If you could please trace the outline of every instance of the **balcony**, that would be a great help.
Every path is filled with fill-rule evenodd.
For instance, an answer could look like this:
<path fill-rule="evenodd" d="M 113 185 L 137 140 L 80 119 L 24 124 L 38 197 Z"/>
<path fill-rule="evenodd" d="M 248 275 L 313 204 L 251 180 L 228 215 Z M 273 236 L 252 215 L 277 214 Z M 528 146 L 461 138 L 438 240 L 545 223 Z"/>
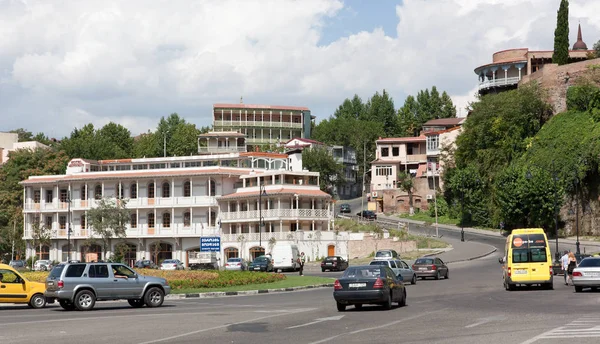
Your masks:
<path fill-rule="evenodd" d="M 508 78 L 498 78 L 494 80 L 488 80 L 484 82 L 479 84 L 479 90 L 484 90 L 490 88 L 496 87 L 513 86 L 517 86 L 521 78 L 517 77 L 510 77 Z"/>
<path fill-rule="evenodd" d="M 238 242 L 242 241 L 249 242 L 255 241 L 258 242 L 261 238 L 263 243 L 268 244 L 269 239 L 274 238 L 277 242 L 284 241 L 291 241 L 302 240 L 306 241 L 313 240 L 332 241 L 336 241 L 336 235 L 334 231 L 297 231 L 293 232 L 288 231 L 284 232 L 263 232 L 262 234 L 253 232 L 249 233 L 223 234 L 221 236 L 221 242 Z"/>
<path fill-rule="evenodd" d="M 266 121 L 236 121 L 218 120 L 214 120 L 214 128 L 220 127 L 227 128 L 253 127 L 272 128 L 293 128 L 302 129 L 302 123 L 286 122 L 282 122 L 272 121 L 274 122 Z"/>
<path fill-rule="evenodd" d="M 198 152 L 201 153 L 217 153 L 215 154 L 224 153 L 229 153 L 246 152 L 246 146 L 232 146 L 228 147 L 199 147 Z"/>
<path fill-rule="evenodd" d="M 145 198 L 127 199 L 127 208 L 131 209 L 149 207 L 217 207 L 218 204 L 214 196 L 194 196 L 192 197 L 180 197 L 158 198 Z M 68 203 L 64 202 L 44 203 L 35 203 L 27 201 L 24 206 L 24 211 L 28 212 L 68 210 Z M 71 210 L 84 210 L 94 208 L 97 204 L 96 200 L 86 200 L 74 199 L 71 203 Z"/>
<path fill-rule="evenodd" d="M 285 219 L 289 219 L 322 220 L 326 220 L 330 218 L 330 211 L 326 209 L 264 209 L 261 214 L 265 221 Z M 227 212 L 221 212 L 219 215 L 221 219 L 222 223 L 249 222 L 254 222 L 258 221 L 259 215 L 259 210 L 249 210 L 251 211 Z"/>

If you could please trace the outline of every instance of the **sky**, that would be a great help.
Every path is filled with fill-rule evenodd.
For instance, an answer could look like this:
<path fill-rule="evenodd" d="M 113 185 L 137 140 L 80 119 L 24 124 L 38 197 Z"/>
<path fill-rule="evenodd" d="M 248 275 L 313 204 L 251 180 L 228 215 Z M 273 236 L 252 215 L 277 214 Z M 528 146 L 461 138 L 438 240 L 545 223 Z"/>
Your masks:
<path fill-rule="evenodd" d="M 469 101 L 474 100 L 478 80 L 473 68 L 491 62 L 493 52 L 514 48 L 552 50 L 556 15 L 560 0 L 223 0 L 88 0 L 84 1 L 32 0 L 0 0 L 0 131 L 24 128 L 35 133 L 43 132 L 50 137 L 60 138 L 89 123 L 99 127 L 111 121 L 124 125 L 135 135 L 155 129 L 160 118 L 175 112 L 198 127 L 212 125 L 212 103 L 238 103 L 257 104 L 307 106 L 318 121 L 328 118 L 343 101 L 357 94 L 365 101 L 375 93 L 385 89 L 393 98 L 396 108 L 401 107 L 407 96 L 433 86 L 451 95 L 461 116 Z M 570 0 L 570 45 L 576 41 L 577 24 L 581 23 L 584 40 L 590 49 L 600 36 L 600 0 Z"/>

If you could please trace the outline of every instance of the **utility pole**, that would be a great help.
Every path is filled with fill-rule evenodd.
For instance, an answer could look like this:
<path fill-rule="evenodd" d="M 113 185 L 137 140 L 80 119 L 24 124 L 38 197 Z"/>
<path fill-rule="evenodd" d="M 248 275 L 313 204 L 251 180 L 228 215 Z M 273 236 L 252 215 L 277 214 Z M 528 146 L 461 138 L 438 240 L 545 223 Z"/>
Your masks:
<path fill-rule="evenodd" d="M 435 177 L 436 171 L 436 164 L 438 163 L 434 163 L 433 168 L 433 182 L 434 196 L 435 216 L 435 223 L 436 233 L 436 237 L 439 237 L 438 225 L 438 221 L 437 202 L 437 193 L 435 180 L 436 176 Z"/>
<path fill-rule="evenodd" d="M 360 218 L 361 222 L 363 218 L 364 205 L 365 187 L 366 163 L 366 141 L 364 142 L 363 155 L 363 167 L 362 186 L 361 205 L 361 220 Z"/>
<path fill-rule="evenodd" d="M 166 130 L 163 135 L 164 143 L 163 145 L 164 157 L 166 157 L 166 141 L 167 137 L 166 137 L 169 132 L 170 131 Z"/>

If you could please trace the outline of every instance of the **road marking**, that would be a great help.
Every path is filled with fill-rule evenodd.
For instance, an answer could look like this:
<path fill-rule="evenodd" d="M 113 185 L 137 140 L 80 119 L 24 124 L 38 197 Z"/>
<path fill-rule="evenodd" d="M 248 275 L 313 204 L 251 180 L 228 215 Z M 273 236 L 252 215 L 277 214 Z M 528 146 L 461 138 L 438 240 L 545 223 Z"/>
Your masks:
<path fill-rule="evenodd" d="M 494 321 L 500 321 L 506 319 L 506 316 L 502 315 L 498 315 L 500 316 L 495 316 L 483 318 L 479 321 L 466 326 L 464 327 L 467 328 L 471 328 L 488 323 Z"/>
<path fill-rule="evenodd" d="M 581 338 L 600 338 L 600 318 L 593 319 L 591 318 L 582 318 L 573 321 L 567 325 L 558 327 L 545 332 L 521 343 L 522 344 L 531 344 L 543 339 L 558 339 Z"/>
<path fill-rule="evenodd" d="M 395 321 L 381 325 L 373 327 L 361 329 L 350 332 L 343 333 L 330 337 L 317 341 L 308 344 L 318 344 L 327 342 L 339 337 L 344 336 L 355 334 L 359 333 L 378 329 L 395 325 L 404 322 L 424 317 L 432 314 L 446 311 L 449 308 L 445 308 L 439 310 L 428 312 L 418 315 L 405 318 Z"/>
<path fill-rule="evenodd" d="M 286 328 L 287 329 L 291 329 L 303 327 L 319 323 L 326 321 L 339 320 L 345 316 L 343 315 L 338 315 L 340 316 L 335 316 L 322 318 L 318 318 L 311 322 L 299 325 L 293 326 Z"/>
<path fill-rule="evenodd" d="M 184 333 L 177 335 L 163 338 L 144 342 L 138 344 L 148 344 L 169 341 L 180 338 L 200 333 L 228 327 L 234 325 L 238 325 L 256 321 L 259 320 L 282 316 L 281 312 L 277 314 L 254 318 L 243 321 L 221 325 L 209 328 L 199 330 L 190 332 Z M 307 308 L 302 310 L 299 312 L 291 312 L 284 315 L 289 315 L 316 309 L 315 307 L 311 309 Z"/>

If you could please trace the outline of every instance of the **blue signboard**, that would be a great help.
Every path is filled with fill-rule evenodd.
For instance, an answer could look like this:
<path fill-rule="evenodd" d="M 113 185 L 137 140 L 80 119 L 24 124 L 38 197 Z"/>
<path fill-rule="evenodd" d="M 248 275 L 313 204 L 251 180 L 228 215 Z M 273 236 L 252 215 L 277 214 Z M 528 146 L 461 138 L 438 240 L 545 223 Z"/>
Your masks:
<path fill-rule="evenodd" d="M 214 251 L 219 252 L 220 250 L 220 237 L 201 237 L 200 240 L 200 251 L 205 252 L 209 252 Z"/>

